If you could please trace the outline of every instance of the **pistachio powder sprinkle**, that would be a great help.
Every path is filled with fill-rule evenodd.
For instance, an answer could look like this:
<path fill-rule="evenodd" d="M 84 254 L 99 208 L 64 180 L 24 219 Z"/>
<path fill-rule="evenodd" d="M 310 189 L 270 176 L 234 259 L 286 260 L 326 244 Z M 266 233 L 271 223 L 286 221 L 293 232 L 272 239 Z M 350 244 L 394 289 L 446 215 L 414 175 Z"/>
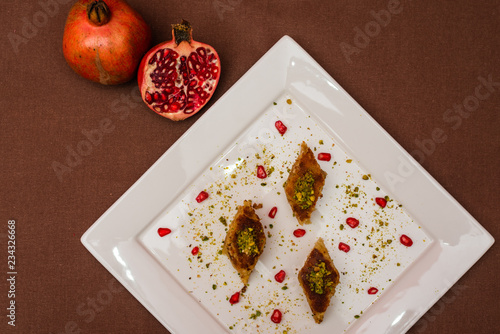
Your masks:
<path fill-rule="evenodd" d="M 299 205 L 301 209 L 308 209 L 313 203 L 315 199 L 314 190 L 313 186 L 315 181 L 313 176 L 311 172 L 307 170 L 306 174 L 298 179 L 295 186 L 295 193 L 294 198 Z"/>
<path fill-rule="evenodd" d="M 259 254 L 259 250 L 257 245 L 256 240 L 255 232 L 253 228 L 247 228 L 242 231 L 238 233 L 237 240 L 238 248 L 240 253 L 243 253 L 251 256 Z"/>
<path fill-rule="evenodd" d="M 324 262 L 320 262 L 320 263 L 312 268 L 313 270 L 309 273 L 308 278 L 309 283 L 312 291 L 318 294 L 324 294 L 327 289 L 331 289 L 333 283 L 328 277 L 332 273 L 327 270 Z"/>

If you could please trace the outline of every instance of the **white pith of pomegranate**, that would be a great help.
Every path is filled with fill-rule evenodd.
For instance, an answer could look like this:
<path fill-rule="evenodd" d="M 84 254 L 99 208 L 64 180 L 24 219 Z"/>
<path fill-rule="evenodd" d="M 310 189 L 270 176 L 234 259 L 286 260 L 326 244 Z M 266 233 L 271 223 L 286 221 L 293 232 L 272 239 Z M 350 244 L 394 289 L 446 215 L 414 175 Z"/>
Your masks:
<path fill-rule="evenodd" d="M 185 119 L 195 114 L 210 100 L 217 86 L 220 76 L 220 60 L 216 51 L 209 45 L 192 40 L 192 28 L 188 22 L 184 21 L 180 24 L 173 25 L 173 39 L 168 42 L 162 43 L 154 47 L 144 56 L 139 67 L 138 82 L 143 100 L 151 109 L 160 115 L 176 121 Z"/>

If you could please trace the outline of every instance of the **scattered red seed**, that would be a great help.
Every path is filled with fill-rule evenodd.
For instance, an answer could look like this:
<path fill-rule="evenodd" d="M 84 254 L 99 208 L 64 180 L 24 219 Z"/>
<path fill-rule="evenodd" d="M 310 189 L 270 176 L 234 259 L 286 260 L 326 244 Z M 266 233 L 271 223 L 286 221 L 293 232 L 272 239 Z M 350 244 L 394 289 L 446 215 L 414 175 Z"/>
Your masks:
<path fill-rule="evenodd" d="M 282 270 L 279 272 L 274 276 L 276 281 L 280 283 L 282 283 L 284 280 L 286 276 L 286 272 L 283 270 Z"/>
<path fill-rule="evenodd" d="M 372 288 L 369 288 L 367 292 L 368 292 L 368 294 L 372 295 L 377 293 L 378 291 L 378 289 L 374 287 L 370 287 Z"/>
<path fill-rule="evenodd" d="M 268 215 L 271 218 L 275 218 L 277 211 L 278 210 L 277 207 L 273 207 L 270 211 Z"/>
<path fill-rule="evenodd" d="M 318 156 L 318 160 L 325 161 L 330 161 L 331 159 L 331 154 L 329 153 L 319 153 Z"/>
<path fill-rule="evenodd" d="M 257 177 L 261 179 L 263 179 L 267 177 L 267 174 L 265 168 L 263 166 L 259 165 L 258 167 L 257 165 Z"/>
<path fill-rule="evenodd" d="M 342 242 L 340 242 L 339 245 L 339 250 L 346 252 L 346 253 L 350 251 L 350 246 Z"/>
<path fill-rule="evenodd" d="M 307 232 L 303 229 L 295 229 L 293 233 L 295 237 L 299 238 L 304 236 L 306 233 Z"/>
<path fill-rule="evenodd" d="M 275 309 L 272 314 L 271 319 L 272 322 L 277 323 L 277 324 L 281 322 L 282 318 L 282 312 L 277 309 Z"/>
<path fill-rule="evenodd" d="M 158 231 L 157 231 L 160 237 L 165 237 L 163 236 L 167 235 L 171 233 L 171 230 L 168 228 L 158 228 Z"/>
<path fill-rule="evenodd" d="M 230 298 L 229 301 L 231 305 L 235 304 L 239 302 L 240 292 L 238 292 L 234 293 Z"/>
<path fill-rule="evenodd" d="M 375 200 L 378 205 L 383 208 L 385 208 L 386 204 L 387 204 L 387 200 L 386 199 L 381 197 L 377 197 Z"/>
<path fill-rule="evenodd" d="M 401 234 L 400 241 L 404 246 L 409 247 L 413 245 L 413 242 L 411 238 L 406 235 L 403 234 L 402 236 Z"/>
<path fill-rule="evenodd" d="M 191 252 L 192 254 L 192 255 L 196 256 L 199 252 L 199 247 L 197 246 L 193 248 Z"/>
<path fill-rule="evenodd" d="M 205 200 L 209 197 L 209 194 L 207 192 L 203 191 L 202 190 L 196 198 L 196 201 L 199 203 L 203 202 Z"/>
<path fill-rule="evenodd" d="M 283 123 L 282 121 L 276 121 L 275 124 L 275 126 L 280 134 L 283 136 L 287 130 L 287 128 Z"/>
<path fill-rule="evenodd" d="M 347 225 L 348 225 L 352 228 L 356 228 L 359 224 L 359 220 L 356 219 L 352 217 L 350 217 L 346 219 L 346 221 Z"/>

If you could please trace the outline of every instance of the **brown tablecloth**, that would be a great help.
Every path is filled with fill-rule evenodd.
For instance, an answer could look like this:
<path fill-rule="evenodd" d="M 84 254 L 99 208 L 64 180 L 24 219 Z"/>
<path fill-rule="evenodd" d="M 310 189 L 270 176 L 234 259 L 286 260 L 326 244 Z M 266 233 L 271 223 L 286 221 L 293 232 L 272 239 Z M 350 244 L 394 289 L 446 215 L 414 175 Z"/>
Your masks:
<path fill-rule="evenodd" d="M 110 273 L 81 245 L 80 237 L 155 161 L 283 35 L 290 35 L 308 52 L 407 150 L 415 155 L 426 169 L 497 239 L 500 234 L 499 184 L 500 72 L 500 2 L 488 0 L 468 1 L 298 1 L 253 1 L 231 0 L 189 1 L 129 1 L 153 28 L 153 43 L 171 39 L 170 25 L 185 18 L 195 26 L 194 37 L 215 47 L 220 54 L 223 68 L 220 83 L 208 107 L 192 118 L 175 123 L 154 114 L 143 104 L 130 104 L 130 114 L 115 125 L 80 163 L 59 180 L 51 164 L 63 161 L 71 148 L 83 139 L 82 131 L 98 128 L 101 119 L 116 117 L 109 104 L 132 91 L 136 81 L 113 87 L 101 86 L 78 77 L 64 61 L 61 45 L 65 20 L 72 3 L 65 0 L 22 1 L 3 0 L 0 13 L 1 30 L 0 113 L 1 126 L 0 189 L 1 277 L 7 277 L 7 240 L 9 219 L 16 219 L 16 327 L 8 325 L 9 285 L 5 278 L 0 280 L 0 333 L 167 333 L 166 329 L 131 295 L 117 283 Z M 408 333 L 499 333 L 500 268 L 498 246 L 494 245 L 458 282 Z M 445 131 L 447 139 L 423 150 L 421 142 L 431 138 L 436 127 Z M 479 92 L 483 98 L 475 98 L 481 77 L 494 83 Z M 104 289 L 113 292 L 105 305 L 96 301 Z M 36 28 L 29 31 L 26 26 L 34 23 Z M 465 103 L 461 112 L 452 110 Z"/>

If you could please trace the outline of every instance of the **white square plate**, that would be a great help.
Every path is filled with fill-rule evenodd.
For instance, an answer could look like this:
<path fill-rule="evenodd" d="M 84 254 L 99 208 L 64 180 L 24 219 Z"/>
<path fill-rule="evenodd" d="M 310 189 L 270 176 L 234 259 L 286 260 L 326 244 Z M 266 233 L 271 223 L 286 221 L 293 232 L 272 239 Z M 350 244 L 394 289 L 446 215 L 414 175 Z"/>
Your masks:
<path fill-rule="evenodd" d="M 307 333 L 402 333 L 409 329 L 493 244 L 494 239 L 405 151 L 292 39 L 285 36 L 274 46 L 169 149 L 82 237 L 82 243 L 171 333 L 270 332 Z M 266 248 L 250 280 L 248 289 L 238 304 L 231 306 L 226 298 L 243 287 L 227 258 L 218 254 L 226 230 L 218 218 L 224 215 L 229 223 L 244 198 L 264 205 L 257 211 L 268 234 Z M 323 197 L 320 201 L 303 238 L 294 238 L 292 231 L 299 227 L 286 201 L 282 186 L 303 139 L 316 152 L 332 153 L 332 161 L 320 161 L 321 166 L 328 174 Z M 322 324 L 315 324 L 296 277 L 317 237 L 323 237 L 342 279 Z M 275 171 L 263 181 L 255 177 L 256 164 Z M 268 319 L 275 307 L 283 312 L 283 322 L 277 326 Z M 275 120 L 282 120 L 289 128 L 283 137 L 274 128 Z M 406 248 L 398 241 L 401 234 L 409 234 L 415 243 Z M 285 283 L 276 283 L 273 277 L 281 268 L 287 272 Z M 375 205 L 374 197 L 390 197 L 386 209 Z M 198 204 L 194 199 L 201 190 L 207 190 L 211 197 Z M 358 218 L 361 224 L 353 230 L 344 223 L 351 216 Z M 174 232 L 162 238 L 157 235 L 158 227 L 168 227 Z M 349 254 L 338 250 L 340 240 L 352 246 Z M 266 216 L 272 206 L 279 208 L 275 219 Z M 200 246 L 201 256 L 191 256 L 191 248 Z M 367 295 L 366 290 L 373 286 L 380 291 L 374 295 Z M 256 319 L 248 318 L 258 310 L 263 314 Z M 199 321 L 191 321 L 194 313 Z"/>

